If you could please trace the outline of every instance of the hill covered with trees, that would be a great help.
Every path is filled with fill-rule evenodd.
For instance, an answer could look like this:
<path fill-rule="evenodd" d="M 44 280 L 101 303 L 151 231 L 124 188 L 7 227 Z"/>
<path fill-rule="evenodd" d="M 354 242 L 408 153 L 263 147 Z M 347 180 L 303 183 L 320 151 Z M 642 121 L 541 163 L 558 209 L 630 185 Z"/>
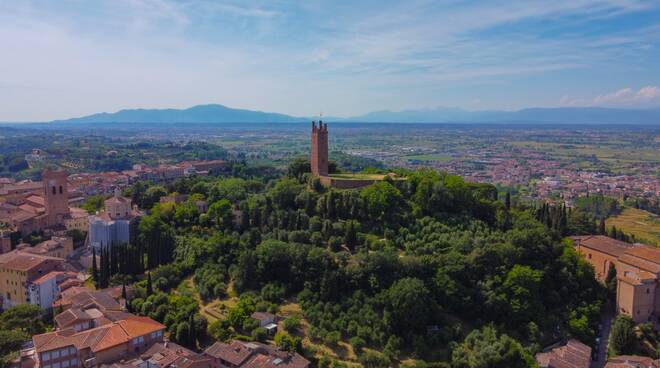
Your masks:
<path fill-rule="evenodd" d="M 458 176 L 427 170 L 399 173 L 405 180 L 386 180 L 356 191 L 323 188 L 298 161 L 280 178 L 267 179 L 252 170 L 236 171 L 232 177 L 184 179 L 164 187 L 140 182 L 128 192 L 134 202 L 152 210 L 139 225 L 139 235 L 132 243 L 104 256 L 103 272 L 96 273 L 99 284 L 135 284 L 137 295 L 129 304 L 133 312 L 147 315 L 166 324 L 173 340 L 193 348 L 201 348 L 216 339 L 266 339 L 265 333 L 248 317 L 255 311 L 276 312 L 286 304 L 300 307 L 300 314 L 288 318 L 274 341 L 283 348 L 299 350 L 322 367 L 359 363 L 367 367 L 402 365 L 446 367 L 534 367 L 533 354 L 545 345 L 571 335 L 586 343 L 592 343 L 606 293 L 596 281 L 593 270 L 562 238 L 572 227 L 558 227 L 540 220 L 543 210 L 511 206 L 492 185 L 468 183 Z M 232 296 L 237 302 L 211 323 L 201 312 L 200 306 Z M 159 203 L 158 197 L 173 192 L 190 195 L 188 201 L 179 204 Z M 331 352 L 342 348 L 355 352 L 352 359 Z M 210 205 L 207 213 L 201 213 L 195 203 L 204 200 Z M 193 284 L 194 290 L 183 286 Z"/>

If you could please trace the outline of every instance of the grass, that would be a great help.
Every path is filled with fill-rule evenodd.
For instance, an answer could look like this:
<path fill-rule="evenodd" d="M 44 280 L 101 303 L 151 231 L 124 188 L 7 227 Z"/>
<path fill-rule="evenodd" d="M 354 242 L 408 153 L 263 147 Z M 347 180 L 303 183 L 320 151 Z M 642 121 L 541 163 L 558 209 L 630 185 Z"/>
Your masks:
<path fill-rule="evenodd" d="M 332 178 L 350 180 L 383 180 L 385 176 L 384 174 L 378 174 L 358 173 L 339 173 L 335 174 L 328 175 Z"/>
<path fill-rule="evenodd" d="M 660 246 L 660 216 L 651 213 L 643 210 L 632 208 L 626 208 L 621 214 L 607 219 L 606 221 L 606 225 L 608 229 L 612 226 L 622 230 L 626 233 L 634 235 L 637 241 L 653 245 Z"/>

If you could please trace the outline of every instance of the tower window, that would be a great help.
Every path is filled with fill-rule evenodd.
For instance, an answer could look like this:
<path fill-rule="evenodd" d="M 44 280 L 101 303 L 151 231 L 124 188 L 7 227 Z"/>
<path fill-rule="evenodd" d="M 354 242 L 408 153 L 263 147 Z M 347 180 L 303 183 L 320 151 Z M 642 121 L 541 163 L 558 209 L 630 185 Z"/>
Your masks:
<path fill-rule="evenodd" d="M 52 194 L 55 195 L 56 193 L 56 187 L 53 186 L 52 189 Z"/>
<path fill-rule="evenodd" d="M 63 189 L 61 185 L 59 187 L 59 194 L 63 194 Z"/>

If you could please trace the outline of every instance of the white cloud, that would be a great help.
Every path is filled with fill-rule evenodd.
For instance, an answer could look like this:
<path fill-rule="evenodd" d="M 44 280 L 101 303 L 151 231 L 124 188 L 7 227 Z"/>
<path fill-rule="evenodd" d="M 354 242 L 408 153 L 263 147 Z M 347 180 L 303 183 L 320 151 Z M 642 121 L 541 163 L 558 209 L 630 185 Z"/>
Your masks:
<path fill-rule="evenodd" d="M 560 100 L 560 105 L 565 106 L 588 106 L 617 107 L 660 107 L 660 86 L 646 86 L 636 90 L 629 87 L 618 90 L 611 93 L 596 96 L 592 98 L 573 98 L 569 96 L 563 96 Z"/>

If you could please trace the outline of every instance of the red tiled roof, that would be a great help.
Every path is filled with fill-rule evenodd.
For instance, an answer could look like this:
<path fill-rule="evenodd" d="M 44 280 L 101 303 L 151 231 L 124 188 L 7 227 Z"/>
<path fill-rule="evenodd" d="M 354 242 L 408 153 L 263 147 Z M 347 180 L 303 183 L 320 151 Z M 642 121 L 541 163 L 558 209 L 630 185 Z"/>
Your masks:
<path fill-rule="evenodd" d="M 653 360 L 652 358 L 639 356 L 615 356 L 617 357 L 610 358 L 604 368 L 660 368 L 660 360 Z"/>
<path fill-rule="evenodd" d="M 14 270 L 26 272 L 31 270 L 50 260 L 63 262 L 63 259 L 59 258 L 21 252 L 21 251 L 14 250 L 10 252 L 0 255 L 0 264 L 6 268 Z"/>
<path fill-rule="evenodd" d="M 590 362 L 591 348 L 588 346 L 574 339 L 570 339 L 565 345 L 555 348 L 548 352 L 536 354 L 536 359 L 540 367 L 545 368 L 589 368 Z"/>
<path fill-rule="evenodd" d="M 577 236 L 572 238 L 577 245 L 587 247 L 617 257 L 623 255 L 628 248 L 632 247 L 632 244 L 621 241 L 602 235 L 594 235 L 590 236 Z"/>

